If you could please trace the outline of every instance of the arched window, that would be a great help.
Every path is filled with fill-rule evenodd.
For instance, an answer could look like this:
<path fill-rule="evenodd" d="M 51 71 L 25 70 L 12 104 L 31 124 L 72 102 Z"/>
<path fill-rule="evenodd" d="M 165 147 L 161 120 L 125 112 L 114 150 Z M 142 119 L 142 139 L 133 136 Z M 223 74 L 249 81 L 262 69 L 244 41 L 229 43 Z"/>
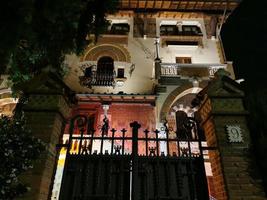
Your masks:
<path fill-rule="evenodd" d="M 105 86 L 113 86 L 114 82 L 114 61 L 111 57 L 105 56 L 99 59 L 97 63 L 97 72 L 96 81 L 96 85 Z"/>
<path fill-rule="evenodd" d="M 102 57 L 98 60 L 97 67 L 97 74 L 113 74 L 114 68 L 114 61 L 111 57 L 105 56 L 103 57 Z"/>
<path fill-rule="evenodd" d="M 97 65 L 92 65 L 84 69 L 84 75 L 79 77 L 81 85 L 86 86 L 90 88 L 93 86 L 115 86 L 115 82 L 114 80 L 115 76 L 114 65 L 114 61 L 111 57 L 105 56 L 103 56 L 98 60 Z"/>

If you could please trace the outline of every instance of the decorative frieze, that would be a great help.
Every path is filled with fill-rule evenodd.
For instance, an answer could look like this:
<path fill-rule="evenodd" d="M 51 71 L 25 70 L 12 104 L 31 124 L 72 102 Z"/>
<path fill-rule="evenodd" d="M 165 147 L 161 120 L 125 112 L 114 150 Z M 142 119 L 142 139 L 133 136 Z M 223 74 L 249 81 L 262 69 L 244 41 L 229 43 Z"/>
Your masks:
<path fill-rule="evenodd" d="M 89 46 L 84 55 L 81 59 L 81 61 L 96 61 L 101 57 L 106 56 L 111 57 L 114 61 L 121 62 L 126 62 L 130 63 L 131 62 L 131 58 L 129 53 L 127 49 L 124 47 L 120 45 L 114 44 L 100 44 L 95 46 L 93 45 Z"/>

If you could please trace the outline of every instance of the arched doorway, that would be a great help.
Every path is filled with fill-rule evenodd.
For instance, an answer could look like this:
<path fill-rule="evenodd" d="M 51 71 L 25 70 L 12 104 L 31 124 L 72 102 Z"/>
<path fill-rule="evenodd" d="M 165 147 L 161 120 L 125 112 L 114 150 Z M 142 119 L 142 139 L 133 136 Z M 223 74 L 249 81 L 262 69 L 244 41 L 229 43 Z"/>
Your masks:
<path fill-rule="evenodd" d="M 176 137 L 181 140 L 185 140 L 190 141 L 191 148 L 192 154 L 200 152 L 197 146 L 197 142 L 194 140 L 198 139 L 202 144 L 203 149 L 207 148 L 207 143 L 205 138 L 205 134 L 203 128 L 199 125 L 198 107 L 193 107 L 191 103 L 195 99 L 197 95 L 201 90 L 201 88 L 187 88 L 187 89 L 180 91 L 174 95 L 170 95 L 171 100 L 167 105 L 168 97 L 164 106 L 170 108 L 166 110 L 165 117 L 167 121 L 168 127 L 171 131 L 169 137 Z M 204 162 L 206 177 L 208 184 L 209 194 L 211 199 L 215 195 L 214 180 L 211 167 L 210 158 L 207 150 L 202 151 Z M 187 142 L 182 143 L 181 141 L 180 148 L 182 154 L 187 152 L 183 151 L 189 149 Z M 177 147 L 174 145 L 170 147 L 171 152 L 176 152 Z"/>
<path fill-rule="evenodd" d="M 114 61 L 111 57 L 105 56 L 103 57 L 102 57 L 98 60 L 97 65 L 97 74 L 100 75 L 104 75 L 111 76 L 113 75 L 114 67 Z"/>

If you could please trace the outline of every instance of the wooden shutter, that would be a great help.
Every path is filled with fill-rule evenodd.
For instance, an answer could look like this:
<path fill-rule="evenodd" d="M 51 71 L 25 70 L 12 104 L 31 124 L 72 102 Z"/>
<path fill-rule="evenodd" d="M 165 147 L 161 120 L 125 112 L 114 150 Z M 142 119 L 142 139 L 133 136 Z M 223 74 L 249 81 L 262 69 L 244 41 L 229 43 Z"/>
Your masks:
<path fill-rule="evenodd" d="M 134 17 L 134 24 L 133 33 L 133 37 L 143 37 L 144 33 L 144 22 L 142 18 L 138 17 Z"/>
<path fill-rule="evenodd" d="M 192 57 L 176 57 L 176 63 L 185 64 L 191 64 L 192 63 L 191 58 Z"/>
<path fill-rule="evenodd" d="M 147 37 L 151 38 L 155 38 L 156 36 L 156 18 L 146 18 L 144 24 L 145 22 L 145 33 L 147 36 Z"/>

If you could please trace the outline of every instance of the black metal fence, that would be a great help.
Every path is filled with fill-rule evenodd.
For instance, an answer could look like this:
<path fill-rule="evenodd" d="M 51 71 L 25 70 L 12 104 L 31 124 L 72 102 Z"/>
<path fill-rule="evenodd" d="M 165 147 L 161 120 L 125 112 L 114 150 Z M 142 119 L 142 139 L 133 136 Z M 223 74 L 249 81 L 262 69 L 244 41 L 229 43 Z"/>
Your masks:
<path fill-rule="evenodd" d="M 124 129 L 118 131 L 113 128 L 108 132 L 102 128 L 99 134 L 94 130 L 87 129 L 87 120 L 86 116 L 77 116 L 71 121 L 69 138 L 68 143 L 64 145 L 67 149 L 67 153 L 60 195 L 60 199 L 65 200 L 91 199 L 94 200 L 129 200 L 161 200 L 165 199 L 176 200 L 180 199 L 197 200 L 195 199 L 204 200 L 208 199 L 207 184 L 205 175 L 204 164 L 201 147 L 201 141 L 197 133 L 197 124 L 191 119 L 185 133 L 170 133 L 166 126 L 161 130 L 147 131 L 149 130 L 140 131 L 140 125 L 136 122 L 131 123 L 131 131 Z M 74 134 L 75 130 L 79 132 L 79 134 Z"/>

